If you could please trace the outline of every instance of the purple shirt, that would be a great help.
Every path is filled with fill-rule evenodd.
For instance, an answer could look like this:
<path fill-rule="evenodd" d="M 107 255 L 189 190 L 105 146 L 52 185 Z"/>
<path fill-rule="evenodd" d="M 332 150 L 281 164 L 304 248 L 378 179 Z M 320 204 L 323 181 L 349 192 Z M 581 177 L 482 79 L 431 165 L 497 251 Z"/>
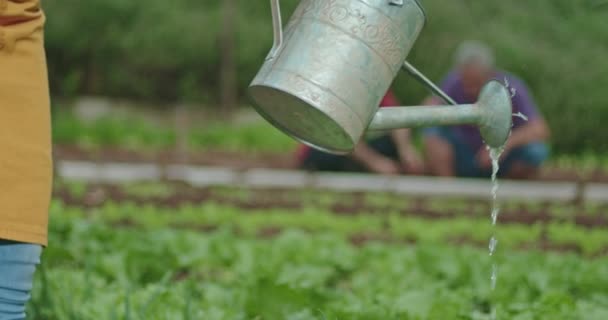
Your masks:
<path fill-rule="evenodd" d="M 524 82 L 515 76 L 498 70 L 492 78 L 499 81 L 504 84 L 507 80 L 510 90 L 515 90 L 515 96 L 512 98 L 513 110 L 514 115 L 520 112 L 531 120 L 538 118 L 539 114 L 534 101 L 527 87 Z M 459 104 L 472 104 L 476 102 L 477 97 L 467 97 L 465 93 L 459 72 L 453 71 L 445 78 L 441 84 L 442 89 Z M 468 143 L 474 150 L 478 150 L 483 145 L 483 141 L 480 135 L 479 129 L 475 126 L 469 125 L 452 126 L 453 133 Z M 526 121 L 520 118 L 513 116 L 513 130 L 523 125 Z"/>

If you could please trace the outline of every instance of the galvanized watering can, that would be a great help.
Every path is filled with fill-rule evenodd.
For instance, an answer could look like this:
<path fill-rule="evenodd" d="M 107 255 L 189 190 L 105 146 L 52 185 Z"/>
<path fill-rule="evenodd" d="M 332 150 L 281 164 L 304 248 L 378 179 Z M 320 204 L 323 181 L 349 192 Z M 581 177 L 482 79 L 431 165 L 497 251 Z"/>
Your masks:
<path fill-rule="evenodd" d="M 352 151 L 366 130 L 386 130 L 409 127 L 466 124 L 477 124 L 485 141 L 492 147 L 498 147 L 504 144 L 510 132 L 512 117 L 511 97 L 506 87 L 496 81 L 491 81 L 483 88 L 477 103 L 472 105 L 428 107 L 395 107 L 378 109 L 380 101 L 389 88 L 400 69 L 404 69 L 427 85 L 431 90 L 450 103 L 455 105 L 451 99 L 405 60 L 423 27 L 425 20 L 423 9 L 416 0 L 301 0 L 289 22 L 283 31 L 278 0 L 271 0 L 274 31 L 274 44 L 263 65 L 249 87 L 249 93 L 256 109 L 265 119 L 287 134 L 313 147 L 330 153 L 343 154 Z"/>

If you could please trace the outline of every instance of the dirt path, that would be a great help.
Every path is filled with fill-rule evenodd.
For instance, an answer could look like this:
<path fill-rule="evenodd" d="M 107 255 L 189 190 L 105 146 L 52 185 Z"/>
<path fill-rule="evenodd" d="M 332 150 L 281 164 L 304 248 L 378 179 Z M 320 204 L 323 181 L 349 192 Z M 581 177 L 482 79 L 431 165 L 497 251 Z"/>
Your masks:
<path fill-rule="evenodd" d="M 275 169 L 296 169 L 296 161 L 294 155 L 289 152 L 283 154 L 273 153 L 250 153 L 234 151 L 210 150 L 181 154 L 172 150 L 168 150 L 156 152 L 144 152 L 112 147 L 108 147 L 95 151 L 86 150 L 77 146 L 69 145 L 56 145 L 54 151 L 55 158 L 59 160 L 111 162 L 146 163 L 171 164 L 183 164 L 213 166 L 219 166 L 237 169 L 270 168 Z M 582 181 L 600 183 L 608 183 L 608 173 L 597 170 L 584 176 L 574 170 L 568 170 L 548 167 L 543 170 L 537 181 Z"/>

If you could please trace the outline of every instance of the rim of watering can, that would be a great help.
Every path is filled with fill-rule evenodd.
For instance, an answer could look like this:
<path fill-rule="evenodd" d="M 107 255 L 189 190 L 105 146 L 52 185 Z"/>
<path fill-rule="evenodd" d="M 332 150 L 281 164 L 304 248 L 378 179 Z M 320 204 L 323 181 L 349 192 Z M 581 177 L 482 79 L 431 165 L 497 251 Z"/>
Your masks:
<path fill-rule="evenodd" d="M 247 90 L 247 94 L 252 105 L 263 118 L 276 128 L 299 142 L 309 147 L 328 153 L 336 155 L 347 155 L 355 148 L 356 143 L 349 139 L 349 141 L 352 145 L 345 149 L 330 148 L 308 141 L 280 122 L 275 120 L 256 100 L 253 96 L 250 90 Z M 311 103 L 291 94 L 283 89 L 272 86 L 261 86 L 263 87 L 270 88 L 287 94 L 305 103 L 314 109 L 336 125 L 337 128 L 346 136 L 352 138 L 348 131 L 341 126 L 328 114 L 323 110 Z"/>
<path fill-rule="evenodd" d="M 483 139 L 490 146 L 496 148 L 503 146 L 507 141 L 510 135 L 512 128 L 512 119 L 513 105 L 510 93 L 504 84 L 498 80 L 494 79 L 487 82 L 482 89 L 479 99 L 477 103 L 482 109 L 484 115 L 482 123 L 479 129 Z"/>
<path fill-rule="evenodd" d="M 422 14 L 423 20 L 422 29 L 426 25 L 427 17 L 426 12 L 424 8 L 421 4 L 419 0 L 413 0 L 413 1 L 417 6 L 420 10 Z"/>
<path fill-rule="evenodd" d="M 414 0 L 414 1 L 421 11 L 423 16 L 423 26 L 422 26 L 424 29 L 424 25 L 425 27 L 427 21 L 427 17 L 426 12 L 424 8 L 421 4 L 419 0 Z"/>

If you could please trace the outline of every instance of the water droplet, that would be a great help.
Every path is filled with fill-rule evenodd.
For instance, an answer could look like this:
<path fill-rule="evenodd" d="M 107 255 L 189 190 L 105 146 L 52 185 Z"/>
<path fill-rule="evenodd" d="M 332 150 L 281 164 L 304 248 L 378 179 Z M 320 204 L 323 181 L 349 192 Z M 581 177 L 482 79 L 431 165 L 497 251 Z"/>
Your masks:
<path fill-rule="evenodd" d="M 500 210 L 496 205 L 492 210 L 491 216 L 492 224 L 493 225 L 495 226 L 497 222 L 498 216 L 500 212 Z"/>
<path fill-rule="evenodd" d="M 523 119 L 524 121 L 528 121 L 529 120 L 527 116 L 520 112 L 512 114 L 515 118 L 516 117 Z"/>
<path fill-rule="evenodd" d="M 498 245 L 498 240 L 493 236 L 492 236 L 489 242 L 489 254 L 491 257 L 494 253 L 496 249 L 497 243 Z"/>
<path fill-rule="evenodd" d="M 511 98 L 515 97 L 517 92 L 516 88 L 510 86 L 509 80 L 506 76 L 504 79 L 504 84 L 509 91 L 510 91 L 511 97 Z"/>

